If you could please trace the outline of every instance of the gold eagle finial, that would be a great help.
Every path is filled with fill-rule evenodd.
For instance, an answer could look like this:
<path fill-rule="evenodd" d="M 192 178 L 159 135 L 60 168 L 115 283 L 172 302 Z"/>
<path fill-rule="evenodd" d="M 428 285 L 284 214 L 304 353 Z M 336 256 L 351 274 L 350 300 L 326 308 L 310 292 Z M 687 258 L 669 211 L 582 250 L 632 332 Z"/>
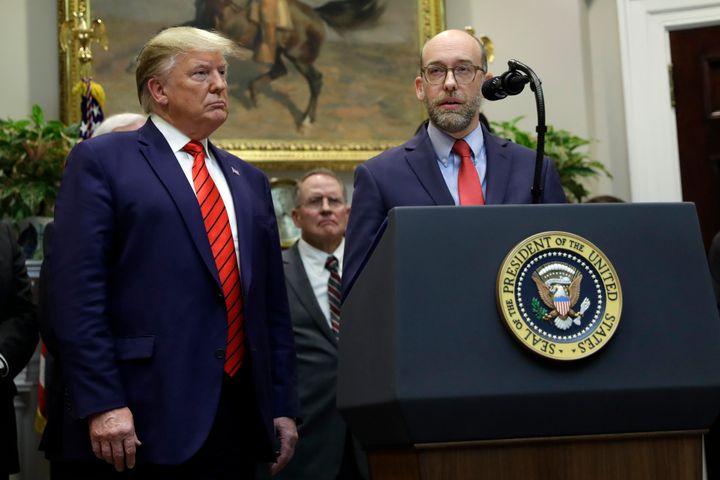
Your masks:
<path fill-rule="evenodd" d="M 484 45 L 487 56 L 488 64 L 492 63 L 494 60 L 494 44 L 490 38 L 486 35 L 482 35 L 478 38 L 482 43 Z M 465 26 L 464 29 L 466 32 L 473 36 L 476 36 L 474 27 L 470 26 Z"/>
<path fill-rule="evenodd" d="M 72 50 L 76 48 L 75 54 L 80 64 L 81 77 L 91 77 L 91 64 L 93 57 L 91 42 L 97 41 L 104 50 L 108 50 L 108 38 L 105 23 L 100 19 L 91 20 L 89 14 L 87 6 L 87 0 L 79 0 L 77 10 L 71 12 L 71 18 L 63 22 L 60 27 L 59 36 L 59 41 L 62 51 Z"/>

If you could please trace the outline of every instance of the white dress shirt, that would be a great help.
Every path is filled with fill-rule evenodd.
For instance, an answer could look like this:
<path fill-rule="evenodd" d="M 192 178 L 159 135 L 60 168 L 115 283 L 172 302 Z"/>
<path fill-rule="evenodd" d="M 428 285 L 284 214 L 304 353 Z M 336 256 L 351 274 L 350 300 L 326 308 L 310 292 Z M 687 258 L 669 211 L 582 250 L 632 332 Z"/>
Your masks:
<path fill-rule="evenodd" d="M 312 246 L 301 238 L 298 242 L 298 249 L 307 276 L 318 303 L 326 319 L 329 327 L 330 325 L 330 310 L 328 296 L 328 283 L 330 275 L 329 270 L 325 268 L 325 264 L 329 256 L 332 255 L 338 259 L 338 272 L 341 277 L 342 272 L 344 245 L 344 238 L 333 253 L 329 254 Z"/>
<path fill-rule="evenodd" d="M 224 204 L 228 217 L 232 233 L 237 261 L 239 267 L 239 250 L 237 224 L 233 199 L 225 176 L 217 161 L 208 148 L 208 138 L 199 141 L 203 146 L 206 159 L 205 160 L 208 171 L 219 192 Z M 193 193 L 195 191 L 192 174 L 192 167 L 195 158 L 190 153 L 183 151 L 184 146 L 192 140 L 158 115 L 152 114 L 151 119 L 168 143 L 189 183 Z"/>

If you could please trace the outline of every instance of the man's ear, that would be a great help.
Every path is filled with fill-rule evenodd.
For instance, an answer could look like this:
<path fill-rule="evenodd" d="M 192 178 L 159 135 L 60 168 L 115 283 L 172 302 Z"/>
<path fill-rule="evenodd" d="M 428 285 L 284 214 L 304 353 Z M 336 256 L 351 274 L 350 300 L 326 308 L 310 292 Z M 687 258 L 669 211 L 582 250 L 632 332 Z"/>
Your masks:
<path fill-rule="evenodd" d="M 163 84 L 158 78 L 154 77 L 148 81 L 147 86 L 150 93 L 152 97 L 156 104 L 163 106 L 168 105 L 168 98 Z"/>
<path fill-rule="evenodd" d="M 295 226 L 300 229 L 301 227 L 301 225 L 299 223 L 299 213 L 297 208 L 295 208 L 291 211 L 292 217 L 292 219 Z"/>
<path fill-rule="evenodd" d="M 415 80 L 415 82 L 416 96 L 418 100 L 423 101 L 425 98 L 424 85 L 421 76 L 417 76 Z"/>

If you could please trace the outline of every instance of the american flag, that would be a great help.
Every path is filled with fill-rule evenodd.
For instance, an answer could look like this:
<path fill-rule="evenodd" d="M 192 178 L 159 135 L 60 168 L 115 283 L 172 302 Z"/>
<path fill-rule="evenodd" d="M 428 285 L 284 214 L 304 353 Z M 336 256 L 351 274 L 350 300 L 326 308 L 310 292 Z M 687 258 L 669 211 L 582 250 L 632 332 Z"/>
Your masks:
<path fill-rule="evenodd" d="M 84 79 L 78 89 L 82 92 L 81 99 L 81 117 L 80 136 L 82 140 L 90 138 L 95 129 L 104 119 L 103 109 L 105 101 L 105 94 L 102 87 L 91 79 Z"/>
<path fill-rule="evenodd" d="M 38 401 L 35 418 L 35 427 L 38 434 L 43 432 L 47 422 L 47 411 L 45 387 L 45 372 L 47 352 L 45 344 L 41 340 L 41 351 L 39 367 L 38 399 Z"/>
<path fill-rule="evenodd" d="M 553 298 L 553 302 L 556 308 L 562 317 L 566 317 L 569 311 L 570 307 L 570 299 L 565 294 L 560 296 L 556 296 Z"/>

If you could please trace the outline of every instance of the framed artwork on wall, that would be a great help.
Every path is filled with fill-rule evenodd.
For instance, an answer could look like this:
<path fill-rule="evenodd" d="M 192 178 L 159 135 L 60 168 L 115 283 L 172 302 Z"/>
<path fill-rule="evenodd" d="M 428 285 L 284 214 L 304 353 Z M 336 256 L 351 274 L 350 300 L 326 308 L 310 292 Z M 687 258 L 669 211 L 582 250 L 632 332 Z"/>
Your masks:
<path fill-rule="evenodd" d="M 244 48 L 244 59 L 230 61 L 228 83 L 231 113 L 227 121 L 212 137 L 222 147 L 265 169 L 295 170 L 323 166 L 334 169 L 349 169 L 387 148 L 401 143 L 411 136 L 425 115 L 415 97 L 413 81 L 418 72 L 419 51 L 425 40 L 444 28 L 444 0 L 366 0 L 361 18 L 337 18 L 338 11 L 351 4 L 359 4 L 358 0 L 278 0 L 287 6 L 291 24 L 277 30 L 278 54 L 274 65 L 253 61 L 255 48 L 258 43 L 257 0 L 88 0 L 58 0 L 59 25 L 72 20 L 80 2 L 85 2 L 87 19 L 101 19 L 107 33 L 108 51 L 93 45 L 93 79 L 104 87 L 106 94 L 105 115 L 129 111 L 140 111 L 134 76 L 134 60 L 143 44 L 161 29 L 176 25 L 191 24 L 214 29 L 226 34 Z M 70 94 L 71 87 L 79 80 L 77 49 L 60 50 L 61 70 L 61 111 L 65 121 L 78 120 L 79 100 Z M 316 99 L 317 104 L 314 113 L 309 105 Z"/>

